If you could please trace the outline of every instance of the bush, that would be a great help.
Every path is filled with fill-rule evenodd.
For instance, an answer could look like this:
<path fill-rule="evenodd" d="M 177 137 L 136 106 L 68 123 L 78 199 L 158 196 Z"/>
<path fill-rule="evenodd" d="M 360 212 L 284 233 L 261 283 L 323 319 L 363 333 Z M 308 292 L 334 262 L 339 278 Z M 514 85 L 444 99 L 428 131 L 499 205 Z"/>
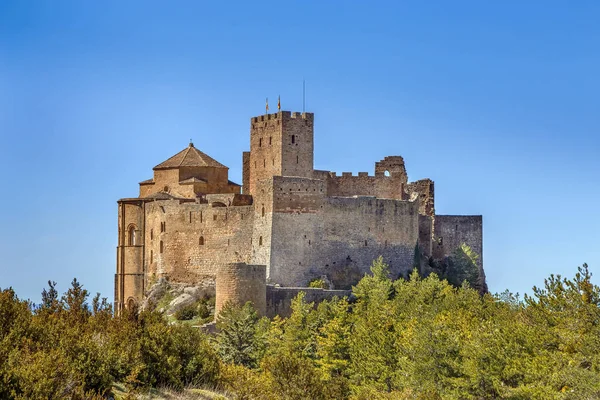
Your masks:
<path fill-rule="evenodd" d="M 183 307 L 176 312 L 174 316 L 178 321 L 190 320 L 197 316 L 198 314 L 198 307 L 197 303 L 195 303 Z"/>
<path fill-rule="evenodd" d="M 329 287 L 323 278 L 316 278 L 309 282 L 309 287 L 311 288 L 315 288 L 328 289 Z"/>
<path fill-rule="evenodd" d="M 202 302 L 198 304 L 197 310 L 197 314 L 200 318 L 204 319 L 208 318 L 211 314 L 211 311 L 207 305 L 203 302 Z"/>

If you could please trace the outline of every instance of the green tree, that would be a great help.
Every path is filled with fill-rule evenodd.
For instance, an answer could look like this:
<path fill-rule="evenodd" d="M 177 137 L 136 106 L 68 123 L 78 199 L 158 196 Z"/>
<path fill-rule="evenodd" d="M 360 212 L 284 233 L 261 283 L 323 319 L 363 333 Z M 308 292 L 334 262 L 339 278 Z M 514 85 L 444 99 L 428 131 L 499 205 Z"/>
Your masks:
<path fill-rule="evenodd" d="M 249 301 L 244 306 L 240 307 L 229 303 L 224 306 L 218 315 L 216 322 L 218 332 L 216 336 L 216 343 L 219 355 L 226 362 L 253 368 L 257 366 L 259 361 L 264 353 L 265 347 L 265 330 L 264 323 L 259 325 L 259 317 L 256 311 Z"/>

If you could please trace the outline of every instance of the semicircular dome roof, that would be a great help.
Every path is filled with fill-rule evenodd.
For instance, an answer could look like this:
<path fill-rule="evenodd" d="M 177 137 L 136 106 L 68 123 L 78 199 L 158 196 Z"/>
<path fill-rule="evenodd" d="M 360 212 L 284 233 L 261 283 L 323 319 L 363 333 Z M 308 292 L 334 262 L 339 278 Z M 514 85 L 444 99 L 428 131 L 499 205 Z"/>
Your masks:
<path fill-rule="evenodd" d="M 204 167 L 227 168 L 227 167 L 194 147 L 193 143 L 189 143 L 191 144 L 185 149 L 159 164 L 153 168 L 154 170 L 161 169 L 167 169 L 183 167 Z"/>

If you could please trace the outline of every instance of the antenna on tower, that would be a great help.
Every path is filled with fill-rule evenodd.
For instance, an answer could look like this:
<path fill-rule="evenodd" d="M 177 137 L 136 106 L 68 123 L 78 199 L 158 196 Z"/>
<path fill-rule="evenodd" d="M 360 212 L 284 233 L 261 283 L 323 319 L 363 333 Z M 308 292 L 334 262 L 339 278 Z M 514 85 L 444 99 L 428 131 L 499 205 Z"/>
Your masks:
<path fill-rule="evenodd" d="M 305 112 L 305 81 L 303 78 L 303 90 L 302 105 L 302 109 L 303 115 Z"/>

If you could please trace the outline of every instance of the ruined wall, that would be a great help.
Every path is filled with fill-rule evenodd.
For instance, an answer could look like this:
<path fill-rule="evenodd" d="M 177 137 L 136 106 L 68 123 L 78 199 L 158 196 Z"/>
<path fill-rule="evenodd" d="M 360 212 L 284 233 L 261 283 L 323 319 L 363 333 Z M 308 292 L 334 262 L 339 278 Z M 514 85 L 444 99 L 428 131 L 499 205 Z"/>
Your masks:
<path fill-rule="evenodd" d="M 432 216 L 435 214 L 434 201 L 434 182 L 430 179 L 423 179 L 413 182 L 409 183 L 406 188 L 407 193 L 409 198 L 416 197 L 420 200 L 419 209 L 420 214 L 425 215 Z"/>
<path fill-rule="evenodd" d="M 282 317 L 289 317 L 291 314 L 291 301 L 296 298 L 300 292 L 305 292 L 305 302 L 318 304 L 324 300 L 328 300 L 334 297 L 342 298 L 351 296 L 351 290 L 328 290 L 316 288 L 282 287 L 278 287 L 273 285 L 267 285 L 266 290 L 266 316 L 272 318 L 278 315 Z"/>
<path fill-rule="evenodd" d="M 229 263 L 219 267 L 217 272 L 216 281 L 215 319 L 224 306 L 229 302 L 238 305 L 242 305 L 249 301 L 252 302 L 259 315 L 263 316 L 266 315 L 266 267 L 263 265 L 248 265 L 244 263 Z"/>
<path fill-rule="evenodd" d="M 327 180 L 327 196 L 334 196 L 346 197 L 357 196 L 373 196 L 378 198 L 395 199 L 402 200 L 406 198 L 404 190 L 407 183 L 407 176 L 403 158 L 399 156 L 389 156 L 375 163 L 375 175 L 371 176 L 366 172 L 359 172 L 357 176 L 353 176 L 351 172 L 343 172 L 341 177 L 334 172 L 324 174 L 323 171 L 314 171 L 313 177 Z"/>
<path fill-rule="evenodd" d="M 390 176 L 395 178 L 399 178 L 405 185 L 408 179 L 406 171 L 405 164 L 403 157 L 399 156 L 388 156 L 381 160 L 375 163 L 375 176 L 379 177 L 386 176 Z"/>
<path fill-rule="evenodd" d="M 463 243 L 466 243 L 473 251 L 479 255 L 478 264 L 481 270 L 483 264 L 482 223 L 482 216 L 465 216 L 435 215 L 434 230 L 433 252 L 435 258 L 442 258 L 449 255 Z"/>
<path fill-rule="evenodd" d="M 379 199 L 371 197 L 326 197 L 322 192 L 324 182 L 318 180 L 286 177 L 274 179 L 274 209 L 272 227 L 271 261 L 269 280 L 285 286 L 305 286 L 313 279 L 326 275 L 339 287 L 349 286 L 343 278 L 352 275 L 354 281 L 369 270 L 372 261 L 381 255 L 389 263 L 392 273 L 397 276 L 412 266 L 415 246 L 418 240 L 418 211 L 416 202 Z"/>
<path fill-rule="evenodd" d="M 230 206 L 226 195 L 206 196 L 212 201 L 208 203 L 187 202 L 183 203 L 177 200 L 163 200 L 146 203 L 146 261 L 148 278 L 167 276 L 174 281 L 186 283 L 196 283 L 208 276 L 215 276 L 217 265 L 234 262 L 248 262 L 251 257 L 251 244 L 254 209 L 252 205 Z"/>

